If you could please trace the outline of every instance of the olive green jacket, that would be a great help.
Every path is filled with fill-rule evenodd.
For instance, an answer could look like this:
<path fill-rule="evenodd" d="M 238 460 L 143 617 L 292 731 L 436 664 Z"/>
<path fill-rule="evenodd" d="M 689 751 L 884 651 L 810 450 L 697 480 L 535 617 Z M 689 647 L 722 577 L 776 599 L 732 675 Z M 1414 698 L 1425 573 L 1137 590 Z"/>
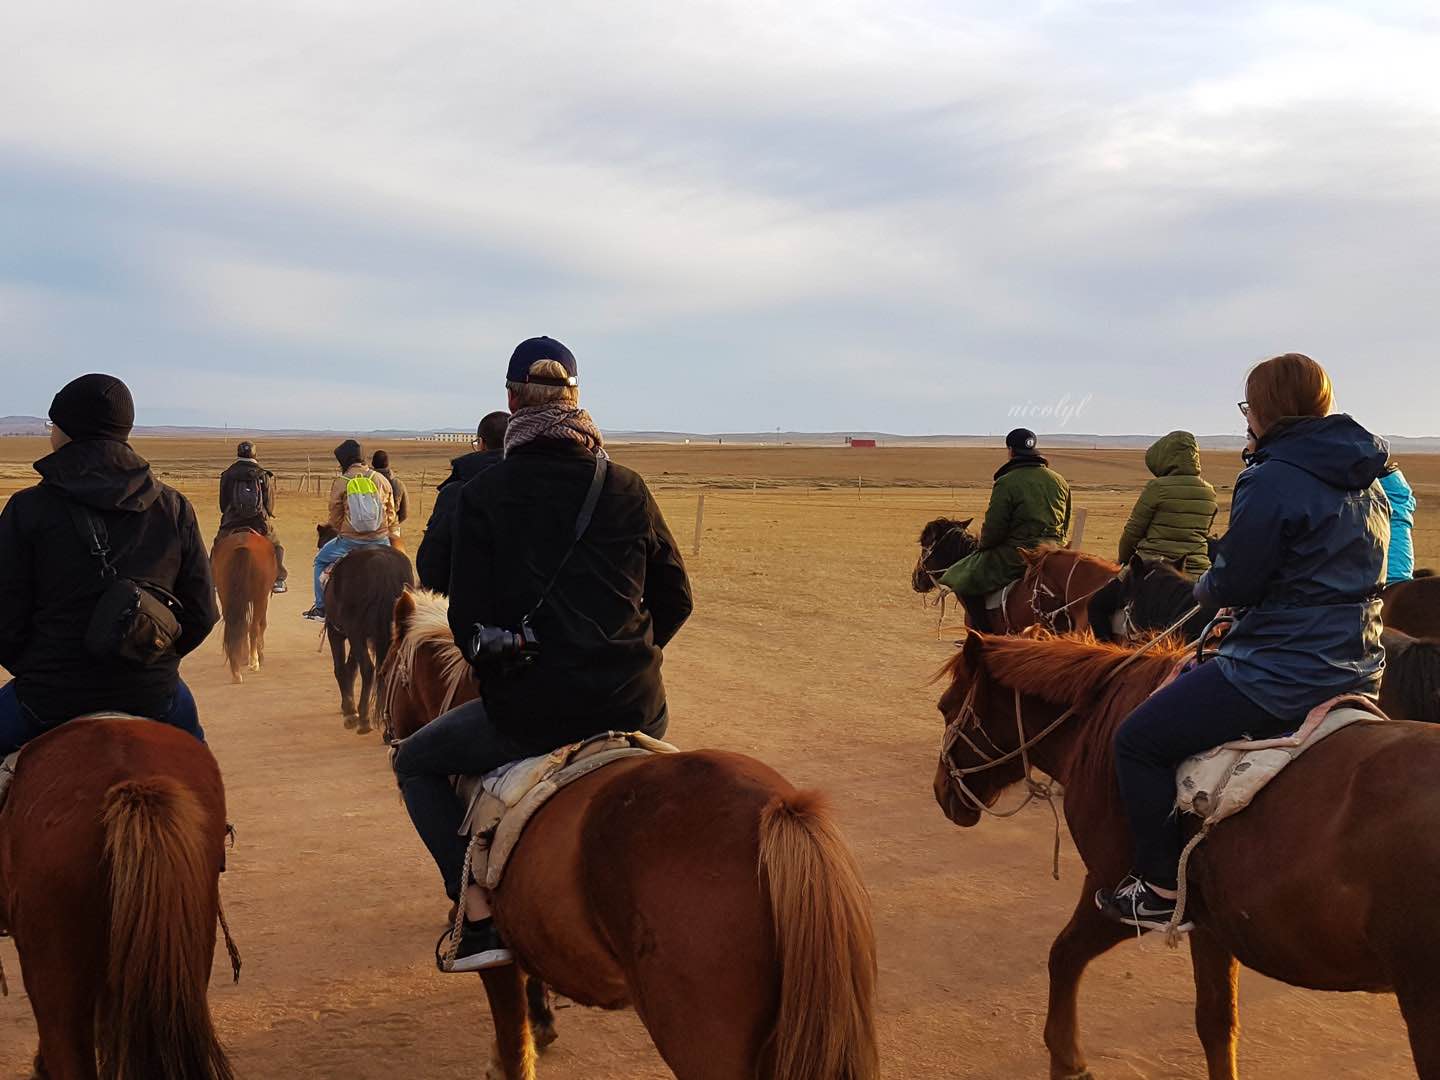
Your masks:
<path fill-rule="evenodd" d="M 1071 519 L 1071 495 L 1065 479 L 1050 469 L 1043 457 L 1032 455 L 1015 457 L 998 470 L 980 536 L 978 550 L 950 567 L 939 580 L 959 595 L 976 596 L 990 593 L 1023 576 L 1025 565 L 1020 549 L 1065 545 Z"/>
<path fill-rule="evenodd" d="M 1155 478 L 1148 482 L 1137 501 L 1123 532 L 1119 547 L 1119 561 L 1125 564 L 1135 553 L 1144 558 L 1176 562 L 1183 560 L 1183 571 L 1197 576 L 1211 567 L 1206 544 L 1217 510 L 1216 494 L 1213 487 L 1201 477 L 1198 444 L 1190 432 L 1174 431 L 1160 439 L 1147 450 L 1146 464 Z"/>

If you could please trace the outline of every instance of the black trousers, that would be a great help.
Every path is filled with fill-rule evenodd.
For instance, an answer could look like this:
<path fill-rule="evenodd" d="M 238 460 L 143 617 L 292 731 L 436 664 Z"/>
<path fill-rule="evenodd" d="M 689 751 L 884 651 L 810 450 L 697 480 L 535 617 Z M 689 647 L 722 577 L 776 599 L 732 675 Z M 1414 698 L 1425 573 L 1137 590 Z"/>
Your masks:
<path fill-rule="evenodd" d="M 1176 769 L 1186 758 L 1232 740 L 1272 738 L 1295 730 L 1300 722 L 1280 719 L 1259 707 L 1232 685 L 1213 661 L 1187 672 L 1139 706 L 1118 728 L 1114 743 L 1118 779 L 1135 843 L 1134 870 L 1149 883 L 1175 889 L 1182 841 L 1176 806 Z"/>

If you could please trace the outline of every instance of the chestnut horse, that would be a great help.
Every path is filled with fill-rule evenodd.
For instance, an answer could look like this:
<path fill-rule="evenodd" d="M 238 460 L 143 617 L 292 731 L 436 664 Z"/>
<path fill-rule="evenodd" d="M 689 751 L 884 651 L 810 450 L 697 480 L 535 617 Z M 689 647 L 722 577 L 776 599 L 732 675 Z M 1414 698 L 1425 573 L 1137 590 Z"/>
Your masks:
<path fill-rule="evenodd" d="M 1397 721 L 1367 720 L 1350 726 L 1316 744 L 1266 786 L 1247 810 L 1216 825 L 1189 861 L 1190 909 L 1197 926 L 1190 939 L 1197 996 L 1196 1021 L 1211 1080 L 1235 1080 L 1238 1021 L 1236 993 L 1238 962 L 1284 983 L 1315 989 L 1396 993 L 1406 1023 L 1420 1080 L 1440 1080 L 1440 870 L 1440 728 Z M 1006 638 L 972 634 L 942 672 L 952 679 L 939 704 L 948 728 L 934 782 L 935 797 L 950 821 L 973 827 L 1031 763 L 1065 785 L 1065 817 L 1087 872 L 1073 915 L 1051 948 L 1049 1005 L 1045 1033 L 1053 1080 L 1090 1078 L 1077 1038 L 1077 991 L 1088 962 L 1137 932 L 1103 917 L 1092 898 L 1097 889 L 1118 883 L 1131 867 L 1131 837 L 1119 796 L 1112 743 L 1118 726 L 1172 671 L 1183 652 L 1161 641 L 1147 653 L 1069 638 Z"/>
<path fill-rule="evenodd" d="M 27 743 L 0 817 L 0 918 L 13 935 L 40 1037 L 35 1077 L 62 1080 L 227 1080 L 234 1075 L 214 1032 L 207 997 L 219 911 L 218 878 L 227 828 L 224 789 L 218 767 L 208 748 L 188 734 L 156 721 L 108 716 L 72 720 Z"/>
<path fill-rule="evenodd" d="M 533 1079 L 534 1055 L 524 996 L 524 971 L 580 1004 L 610 1009 L 634 1006 L 661 1056 L 679 1080 L 876 1080 L 879 1072 L 874 1023 L 876 960 L 869 899 L 850 853 L 818 795 L 797 790 L 769 767 L 743 754 L 706 750 L 622 759 L 558 791 L 527 825 L 491 903 L 518 964 L 482 973 L 497 1033 L 493 1074 L 507 1080 Z M 381 678 L 394 732 L 402 738 L 430 720 L 439 704 L 465 702 L 478 691 L 445 626 L 441 597 L 406 592 L 395 605 L 396 645 Z"/>
<path fill-rule="evenodd" d="M 224 619 L 222 645 L 234 684 L 243 682 L 242 669 L 247 668 L 252 672 L 260 671 L 264 657 L 264 642 L 269 600 L 277 571 L 275 548 L 269 538 L 251 530 L 237 530 L 218 539 L 211 554 L 212 571 Z"/>

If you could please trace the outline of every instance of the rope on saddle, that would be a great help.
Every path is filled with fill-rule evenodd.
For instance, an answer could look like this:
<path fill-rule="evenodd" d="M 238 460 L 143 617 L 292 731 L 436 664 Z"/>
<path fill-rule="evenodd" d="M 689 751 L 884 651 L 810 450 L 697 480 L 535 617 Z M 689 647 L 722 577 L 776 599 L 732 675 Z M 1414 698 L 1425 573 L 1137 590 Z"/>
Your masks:
<path fill-rule="evenodd" d="M 471 836 L 463 861 L 459 893 L 452 927 L 443 960 L 444 971 L 451 972 L 457 955 L 463 929 L 465 914 L 465 894 L 471 882 L 473 861 L 475 853 L 486 837 L 483 832 L 478 831 Z"/>
<path fill-rule="evenodd" d="M 0 958 L 0 997 L 9 997 L 9 991 L 8 982 L 4 971 L 3 958 Z"/>
<path fill-rule="evenodd" d="M 233 938 L 217 890 L 217 912 L 219 925 L 222 931 L 228 955 L 231 962 L 233 982 L 238 984 L 242 963 L 241 956 Z"/>
<path fill-rule="evenodd" d="M 1184 919 L 1188 897 L 1188 865 L 1191 855 L 1208 834 L 1211 826 L 1208 820 L 1187 843 L 1182 851 L 1177 870 L 1177 896 L 1174 913 L 1165 930 L 1165 943 L 1172 948 L 1177 948 L 1183 936 L 1179 929 Z"/>

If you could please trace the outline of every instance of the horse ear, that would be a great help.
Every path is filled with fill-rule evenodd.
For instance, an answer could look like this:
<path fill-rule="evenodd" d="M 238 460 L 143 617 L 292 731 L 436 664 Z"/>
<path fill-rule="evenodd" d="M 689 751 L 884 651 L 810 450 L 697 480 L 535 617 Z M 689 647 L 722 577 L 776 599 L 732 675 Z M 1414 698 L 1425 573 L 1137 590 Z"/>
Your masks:
<path fill-rule="evenodd" d="M 1145 573 L 1145 560 L 1138 554 L 1132 554 L 1127 564 L 1128 573 L 1136 579 L 1142 578 Z"/>
<path fill-rule="evenodd" d="M 984 647 L 984 641 L 980 634 L 972 629 L 967 629 L 966 636 L 963 642 L 961 652 L 966 665 L 973 670 L 981 666 Z"/>
<path fill-rule="evenodd" d="M 396 629 L 403 632 L 416 610 L 413 593 L 410 587 L 406 585 L 395 602 L 393 617 Z"/>
<path fill-rule="evenodd" d="M 958 527 L 962 530 L 968 530 L 974 519 L 974 517 L 958 522 Z"/>

